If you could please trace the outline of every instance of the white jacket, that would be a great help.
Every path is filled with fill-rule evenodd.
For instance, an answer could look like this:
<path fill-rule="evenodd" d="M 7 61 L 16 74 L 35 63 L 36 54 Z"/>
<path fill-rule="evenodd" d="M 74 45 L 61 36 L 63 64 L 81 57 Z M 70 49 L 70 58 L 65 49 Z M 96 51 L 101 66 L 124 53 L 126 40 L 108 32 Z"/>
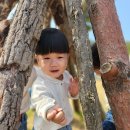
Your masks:
<path fill-rule="evenodd" d="M 36 110 L 36 113 L 34 119 L 34 129 L 37 130 L 56 130 L 63 127 L 63 126 L 60 125 L 47 120 L 46 118 L 46 114 L 47 110 L 54 106 L 56 104 L 58 104 L 63 110 L 67 119 L 67 121 L 66 125 L 70 124 L 73 118 L 73 113 L 69 103 L 68 94 L 68 87 L 70 83 L 70 78 L 72 78 L 68 71 L 65 71 L 63 75 L 63 79 L 62 81 L 60 80 L 54 79 L 45 74 L 40 70 L 39 69 L 39 73 L 37 78 L 33 84 L 32 89 L 32 93 L 31 102 L 33 106 Z"/>

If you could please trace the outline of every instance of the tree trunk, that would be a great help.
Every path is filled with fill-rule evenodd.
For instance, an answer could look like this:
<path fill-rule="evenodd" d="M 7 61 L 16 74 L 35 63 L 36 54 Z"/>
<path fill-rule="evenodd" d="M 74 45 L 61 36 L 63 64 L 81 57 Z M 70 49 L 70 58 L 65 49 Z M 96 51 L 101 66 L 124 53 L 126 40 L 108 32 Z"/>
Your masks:
<path fill-rule="evenodd" d="M 114 0 L 87 0 L 90 18 L 92 23 L 92 25 L 96 39 L 96 42 L 98 46 L 98 48 L 101 64 L 101 68 L 100 68 L 102 75 L 103 84 L 110 104 L 113 113 L 116 126 L 117 130 L 130 130 L 130 79 L 129 81 L 130 74 L 129 76 L 130 68 L 128 54 L 126 46 L 123 35 L 121 29 L 116 10 Z"/>
<path fill-rule="evenodd" d="M 43 25 L 43 30 L 45 28 L 49 28 L 50 27 L 50 23 L 52 16 L 50 9 L 47 7 L 47 12 L 45 14 Z"/>
<path fill-rule="evenodd" d="M 88 130 L 102 130 L 101 121 L 101 117 L 100 113 L 99 102 L 97 93 L 95 85 L 95 82 L 93 69 L 92 62 L 91 51 L 89 41 L 87 37 L 87 33 L 86 26 L 81 9 L 81 1 L 77 0 L 65 0 L 66 4 L 67 12 L 69 20 L 71 26 L 72 32 L 73 43 L 75 51 L 77 64 L 78 70 L 78 74 L 80 86 L 80 91 L 79 95 L 81 104 L 83 110 L 83 114 L 85 119 L 86 127 L 87 125 Z"/>
<path fill-rule="evenodd" d="M 0 21 L 7 18 L 8 15 L 13 5 L 17 0 L 1 0 L 0 3 Z"/>
<path fill-rule="evenodd" d="M 46 11 L 47 4 L 46 0 L 40 0 L 42 1 L 34 0 L 31 1 L 27 0 L 21 0 L 18 6 L 18 8 L 10 30 L 4 47 L 0 58 L 0 84 L 1 92 L 0 92 L 2 96 L 0 98 L 4 98 L 3 99 L 0 111 L 0 130 L 14 130 L 16 126 L 17 122 L 19 118 L 19 114 L 22 96 L 22 93 L 23 89 L 27 82 L 33 64 L 33 60 L 34 52 L 37 42 L 39 39 L 42 30 L 43 18 L 44 15 Z"/>

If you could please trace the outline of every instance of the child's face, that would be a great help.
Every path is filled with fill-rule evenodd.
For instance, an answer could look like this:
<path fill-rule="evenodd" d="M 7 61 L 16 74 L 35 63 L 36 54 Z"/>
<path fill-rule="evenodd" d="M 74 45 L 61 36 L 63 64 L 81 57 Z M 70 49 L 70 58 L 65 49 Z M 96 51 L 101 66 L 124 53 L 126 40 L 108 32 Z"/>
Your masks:
<path fill-rule="evenodd" d="M 62 75 L 67 67 L 68 62 L 69 54 L 65 53 L 49 53 L 51 54 L 41 55 L 37 55 L 38 66 L 39 65 L 41 67 L 42 71 L 53 78 L 59 79 Z"/>

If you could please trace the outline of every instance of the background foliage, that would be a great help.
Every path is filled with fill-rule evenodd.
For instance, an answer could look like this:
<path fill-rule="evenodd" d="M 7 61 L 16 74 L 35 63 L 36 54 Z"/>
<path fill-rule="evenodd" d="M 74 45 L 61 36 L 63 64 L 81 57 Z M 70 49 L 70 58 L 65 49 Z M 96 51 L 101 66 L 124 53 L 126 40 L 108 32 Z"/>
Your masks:
<path fill-rule="evenodd" d="M 126 43 L 128 50 L 130 56 L 130 42 L 126 42 Z"/>

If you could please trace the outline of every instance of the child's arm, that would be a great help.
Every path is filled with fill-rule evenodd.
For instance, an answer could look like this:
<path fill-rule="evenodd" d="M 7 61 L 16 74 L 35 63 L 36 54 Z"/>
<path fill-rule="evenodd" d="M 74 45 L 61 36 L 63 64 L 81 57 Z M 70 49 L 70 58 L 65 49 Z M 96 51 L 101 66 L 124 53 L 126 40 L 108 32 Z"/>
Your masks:
<path fill-rule="evenodd" d="M 73 97 L 74 97 L 78 95 L 79 91 L 79 85 L 78 84 L 79 82 L 77 78 L 71 78 L 70 81 L 69 92 L 72 98 Z"/>
<path fill-rule="evenodd" d="M 33 107 L 35 108 L 38 115 L 39 116 L 40 116 L 46 121 L 51 121 L 58 124 L 63 125 L 67 124 L 66 123 L 66 119 L 63 111 L 62 108 L 57 105 L 56 106 L 56 102 L 55 99 L 52 98 L 50 94 L 47 90 L 46 86 L 43 85 L 45 84 L 39 83 L 39 82 L 38 78 L 34 83 L 32 89 L 31 102 Z"/>
<path fill-rule="evenodd" d="M 39 83 L 39 79 L 36 79 L 33 84 L 32 89 L 31 100 L 31 104 L 33 108 L 35 108 L 37 115 L 41 117 L 46 121 L 47 121 L 46 114 L 49 109 L 55 106 L 55 99 L 52 98 L 46 87 L 45 85 L 44 87 L 44 83 L 40 82 Z"/>
<path fill-rule="evenodd" d="M 47 115 L 45 116 L 47 116 L 47 120 L 48 120 L 61 125 L 65 125 L 67 120 L 66 121 L 65 115 L 62 108 L 57 105 L 56 105 L 47 111 Z"/>

